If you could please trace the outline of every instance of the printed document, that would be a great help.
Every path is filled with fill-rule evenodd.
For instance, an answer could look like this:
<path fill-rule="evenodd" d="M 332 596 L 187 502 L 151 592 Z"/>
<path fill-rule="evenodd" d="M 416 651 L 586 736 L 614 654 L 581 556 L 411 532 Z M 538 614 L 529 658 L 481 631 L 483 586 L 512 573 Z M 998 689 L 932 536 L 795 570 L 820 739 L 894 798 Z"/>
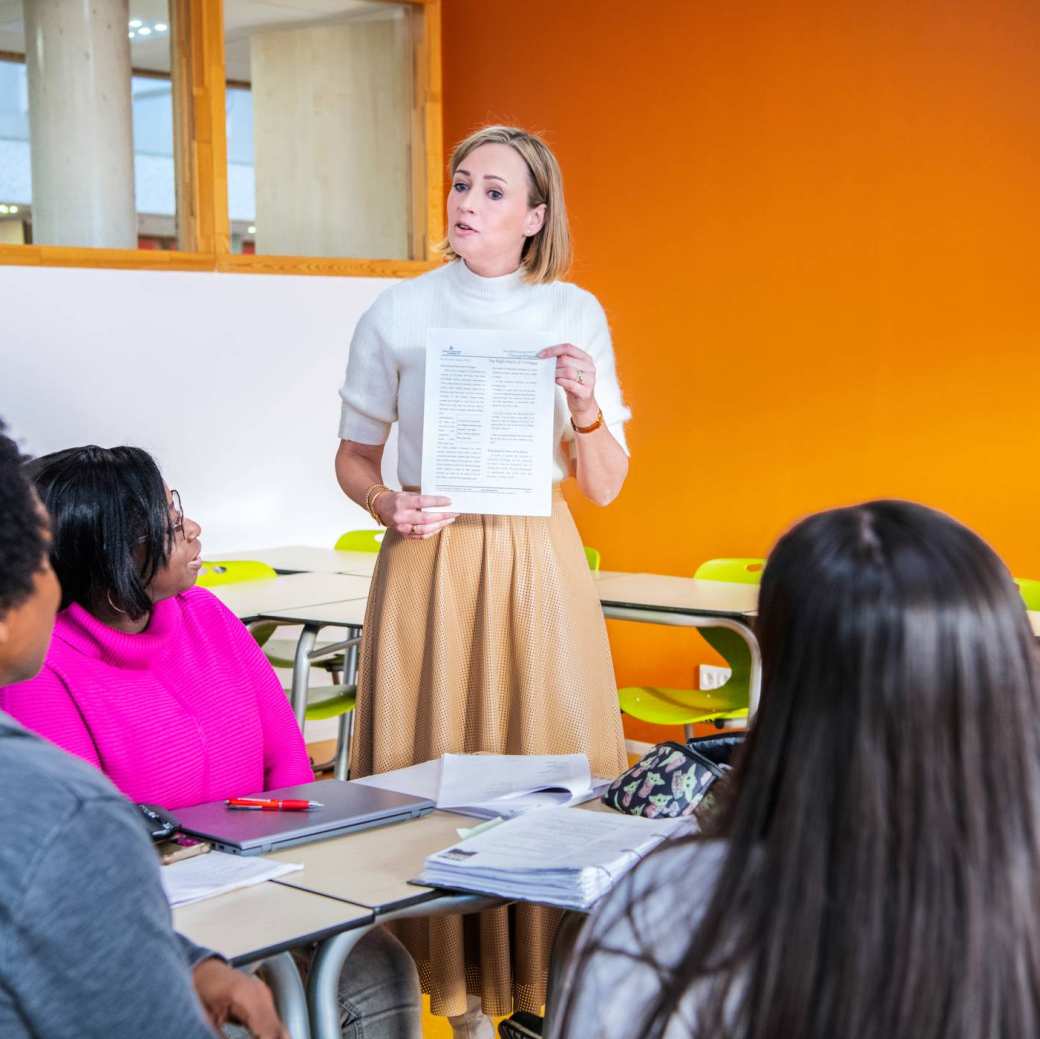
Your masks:
<path fill-rule="evenodd" d="M 160 871 L 161 882 L 171 907 L 176 907 L 267 881 L 304 868 L 299 864 L 283 863 L 257 857 L 249 857 L 214 851 L 162 867 Z"/>
<path fill-rule="evenodd" d="M 611 812 L 582 811 L 571 808 L 549 808 L 511 819 L 428 857 L 417 882 L 435 887 L 475 892 L 586 911 L 629 869 L 678 829 L 690 827 L 689 820 L 653 820 Z"/>
<path fill-rule="evenodd" d="M 509 515 L 550 516 L 551 510 L 555 384 L 555 358 L 538 359 L 537 352 L 559 339 L 548 333 L 433 328 L 427 333 L 422 468 L 422 494 L 449 496 L 452 506 L 433 511 Z"/>

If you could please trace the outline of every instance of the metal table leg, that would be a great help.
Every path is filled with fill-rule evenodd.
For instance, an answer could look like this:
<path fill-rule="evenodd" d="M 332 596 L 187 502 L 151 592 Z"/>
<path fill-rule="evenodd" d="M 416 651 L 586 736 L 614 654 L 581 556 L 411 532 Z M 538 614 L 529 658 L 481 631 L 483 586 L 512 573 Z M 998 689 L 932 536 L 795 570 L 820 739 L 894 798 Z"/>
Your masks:
<path fill-rule="evenodd" d="M 347 780 L 349 773 L 349 756 L 354 716 L 354 712 L 349 712 L 341 717 L 338 738 L 334 774 L 336 779 Z M 344 661 L 343 681 L 346 686 L 356 686 L 358 672 L 359 646 L 356 641 L 345 650 Z M 361 627 L 351 626 L 347 630 L 348 640 L 355 640 L 361 635 Z"/>
<path fill-rule="evenodd" d="M 320 943 L 314 958 L 308 982 L 307 993 L 313 1039 L 340 1039 L 338 993 L 339 979 L 348 955 L 371 928 L 398 919 L 476 912 L 502 905 L 503 900 L 475 895 L 448 895 L 440 898 L 380 915 L 374 924 L 340 933 Z"/>
<path fill-rule="evenodd" d="M 603 612 L 607 618 L 680 627 L 707 628 L 714 627 L 728 629 L 738 634 L 747 644 L 750 655 L 749 682 L 749 723 L 758 710 L 761 688 L 761 654 L 754 632 L 747 623 L 732 618 L 706 615 L 695 615 L 668 611 L 604 605 Z"/>
<path fill-rule="evenodd" d="M 272 991 L 278 1011 L 289 1032 L 292 1039 L 310 1039 L 311 1033 L 308 1012 L 306 992 L 298 970 L 289 952 L 285 952 L 264 960 L 261 965 L 265 979 Z"/>
<path fill-rule="evenodd" d="M 294 657 L 291 692 L 291 702 L 301 733 L 304 728 L 310 668 L 310 655 L 314 647 L 320 626 L 312 624 L 305 624 L 299 638 Z"/>

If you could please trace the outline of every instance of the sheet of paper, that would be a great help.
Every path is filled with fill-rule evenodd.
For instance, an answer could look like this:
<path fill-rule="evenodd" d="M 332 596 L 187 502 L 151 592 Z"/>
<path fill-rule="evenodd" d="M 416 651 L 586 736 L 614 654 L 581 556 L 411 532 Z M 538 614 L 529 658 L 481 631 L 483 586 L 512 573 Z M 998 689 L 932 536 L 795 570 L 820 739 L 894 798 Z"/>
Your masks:
<path fill-rule="evenodd" d="M 439 758 L 388 772 L 350 780 L 359 784 L 411 795 L 436 801 L 440 785 L 441 769 L 441 759 Z"/>
<path fill-rule="evenodd" d="M 486 806 L 495 801 L 507 802 L 532 795 L 539 791 L 557 790 L 562 796 L 543 798 L 543 804 L 564 804 L 590 791 L 592 784 L 588 758 L 585 754 L 559 755 L 448 755 L 443 756 L 437 805 L 440 809 L 467 806 Z"/>
<path fill-rule="evenodd" d="M 591 785 L 586 786 L 587 760 L 583 755 L 565 756 L 562 762 L 555 756 L 529 757 L 502 755 L 445 755 L 453 759 L 454 777 L 448 781 L 454 791 L 451 797 L 462 801 L 449 807 L 452 812 L 484 819 L 510 818 L 540 808 L 579 804 L 601 795 L 610 780 L 591 778 Z M 401 769 L 352 780 L 356 783 L 438 801 L 441 791 L 441 778 L 444 759 L 439 758 Z M 500 790 L 500 795 L 476 800 Z M 545 785 L 558 788 L 545 791 Z"/>
<path fill-rule="evenodd" d="M 548 333 L 433 328 L 427 332 L 421 493 L 448 496 L 453 504 L 446 511 L 484 514 L 550 516 L 555 394 L 555 359 L 537 359 L 537 352 L 559 339 Z"/>
<path fill-rule="evenodd" d="M 214 851 L 163 867 L 160 871 L 161 882 L 171 907 L 183 905 L 270 880 L 304 868 L 300 864 L 282 863 L 259 857 L 249 857 Z"/>

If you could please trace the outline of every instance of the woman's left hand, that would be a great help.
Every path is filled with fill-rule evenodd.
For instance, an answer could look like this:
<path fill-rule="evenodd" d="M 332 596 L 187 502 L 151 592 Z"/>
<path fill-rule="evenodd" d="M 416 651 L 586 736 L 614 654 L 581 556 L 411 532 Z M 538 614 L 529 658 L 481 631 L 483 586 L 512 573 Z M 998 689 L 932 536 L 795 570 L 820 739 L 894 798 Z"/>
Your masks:
<path fill-rule="evenodd" d="M 545 348 L 538 353 L 540 358 L 556 357 L 556 375 L 555 382 L 565 390 L 568 407 L 575 424 L 581 426 L 593 423 L 598 413 L 598 408 L 595 398 L 596 371 L 595 362 L 590 355 L 573 344 L 565 343 Z"/>

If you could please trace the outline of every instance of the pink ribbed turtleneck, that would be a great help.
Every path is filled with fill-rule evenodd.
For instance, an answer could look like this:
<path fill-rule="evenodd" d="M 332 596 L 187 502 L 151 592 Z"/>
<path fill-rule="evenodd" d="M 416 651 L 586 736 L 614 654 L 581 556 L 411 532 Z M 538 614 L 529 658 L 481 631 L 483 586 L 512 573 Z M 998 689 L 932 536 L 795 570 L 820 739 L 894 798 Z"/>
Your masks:
<path fill-rule="evenodd" d="M 113 631 L 75 603 L 59 614 L 45 666 L 34 680 L 0 689 L 0 707 L 26 726 L 101 769 L 132 800 L 174 808 L 309 781 L 313 778 L 304 743 L 279 680 L 254 640 L 238 619 L 209 592 L 196 588 L 155 605 L 146 630 L 134 635 Z"/>

